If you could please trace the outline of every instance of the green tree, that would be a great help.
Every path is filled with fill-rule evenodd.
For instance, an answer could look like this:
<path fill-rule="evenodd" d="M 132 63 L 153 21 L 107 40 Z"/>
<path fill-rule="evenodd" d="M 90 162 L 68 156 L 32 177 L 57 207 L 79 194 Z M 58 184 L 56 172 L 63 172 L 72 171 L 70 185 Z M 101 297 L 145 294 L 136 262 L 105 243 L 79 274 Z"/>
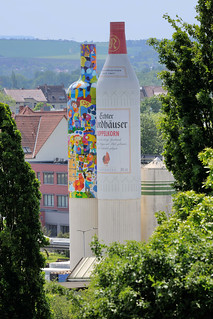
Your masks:
<path fill-rule="evenodd" d="M 159 128 L 159 123 L 162 116 L 162 114 L 161 113 L 157 113 L 149 112 L 148 111 L 141 114 L 141 153 L 144 154 L 158 154 L 158 155 L 162 154 L 163 150 L 163 141 L 160 129 Z"/>
<path fill-rule="evenodd" d="M 35 77 L 33 82 L 33 86 L 36 87 L 43 84 L 54 85 L 58 84 L 57 83 L 57 76 L 56 72 L 47 70 L 48 71 L 41 72 L 43 71 L 37 72 L 35 73 Z"/>
<path fill-rule="evenodd" d="M 37 103 L 35 107 L 32 109 L 35 111 L 39 111 L 40 110 L 45 106 L 50 107 L 50 109 L 53 109 L 53 106 L 49 103 L 40 102 L 38 103 Z"/>
<path fill-rule="evenodd" d="M 152 69 L 150 67 L 145 69 L 144 69 L 141 71 L 137 72 L 137 76 L 140 84 L 142 86 L 146 85 L 150 85 L 161 86 L 162 85 L 162 81 L 158 76 L 158 72 L 160 72 L 162 68 Z"/>
<path fill-rule="evenodd" d="M 154 319 L 158 318 L 171 319 L 211 319 L 213 311 L 213 283 L 212 279 L 213 267 L 213 256 L 212 252 L 213 236 L 213 198 L 204 194 L 198 194 L 193 191 L 179 193 L 175 196 L 172 216 L 168 219 L 164 212 L 159 212 L 157 216 L 159 225 L 148 243 L 134 242 L 130 241 L 123 244 L 113 243 L 108 248 L 104 248 L 106 252 L 102 260 L 96 268 L 87 292 L 81 299 L 80 307 L 76 315 L 77 318 L 95 319 L 100 318 L 118 319 L 131 318 L 137 319 L 144 318 Z M 206 150 L 200 157 L 210 170 L 209 182 L 213 183 L 213 150 Z"/>
<path fill-rule="evenodd" d="M 212 97 L 213 87 L 213 0 L 199 0 L 196 8 L 198 25 L 193 25 L 185 23 L 179 18 L 173 20 L 168 16 L 164 16 L 175 30 L 171 40 L 165 39 L 159 41 L 151 38 L 150 43 L 155 49 L 159 55 L 160 62 L 166 66 L 167 70 L 160 73 L 163 84 L 168 93 L 166 96 L 162 96 L 162 111 L 164 115 L 162 123 L 162 128 L 165 145 L 164 159 L 167 167 L 173 174 L 176 181 L 176 188 L 183 191 L 192 189 L 198 192 L 202 190 L 202 184 L 206 177 L 206 170 L 202 165 L 198 158 L 198 153 L 206 147 L 213 147 L 213 101 Z"/>
<path fill-rule="evenodd" d="M 46 282 L 45 287 L 46 294 L 49 301 L 52 317 L 54 319 L 66 319 L 75 318 L 75 313 L 78 313 L 80 304 L 79 305 L 78 297 L 75 291 L 67 288 L 63 287 L 56 282 Z"/>
<path fill-rule="evenodd" d="M 143 98 L 145 99 L 141 101 L 140 107 L 141 113 L 149 111 L 150 112 L 152 112 L 156 113 L 160 112 L 162 105 L 161 100 L 160 102 L 159 96 L 153 96 L 149 98 Z"/>
<path fill-rule="evenodd" d="M 8 105 L 12 108 L 14 108 L 16 104 L 16 101 L 10 96 L 3 93 L 3 91 L 0 91 L 0 103 L 6 104 Z"/>
<path fill-rule="evenodd" d="M 7 88 L 11 88 L 11 77 L 9 76 L 4 75 L 0 75 L 0 89 Z"/>
<path fill-rule="evenodd" d="M 39 183 L 29 164 L 24 161 L 24 153 L 21 146 L 21 136 L 16 127 L 15 121 L 11 117 L 11 113 L 8 106 L 0 103 L 0 316 L 3 318 L 20 319 L 31 318 L 44 319 L 49 318 L 49 309 L 44 290 L 44 277 L 41 271 L 45 261 L 39 250 L 47 243 L 41 229 L 41 225 L 39 219 L 39 210 L 40 200 Z"/>
<path fill-rule="evenodd" d="M 14 72 L 15 71 L 12 71 L 11 78 L 12 87 L 13 89 L 17 89 L 18 87 L 16 76 Z"/>

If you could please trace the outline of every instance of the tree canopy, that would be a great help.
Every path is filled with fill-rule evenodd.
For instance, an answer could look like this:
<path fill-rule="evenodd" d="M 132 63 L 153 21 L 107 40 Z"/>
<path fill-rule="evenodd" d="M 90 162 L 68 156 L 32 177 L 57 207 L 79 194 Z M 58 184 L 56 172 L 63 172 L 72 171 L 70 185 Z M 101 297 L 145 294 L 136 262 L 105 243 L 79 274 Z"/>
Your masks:
<path fill-rule="evenodd" d="M 16 103 L 16 101 L 10 96 L 6 94 L 4 94 L 1 90 L 0 93 L 0 103 L 6 104 L 13 108 L 15 107 Z"/>
<path fill-rule="evenodd" d="M 44 106 L 50 107 L 50 109 L 53 109 L 53 106 L 49 103 L 42 102 L 38 102 L 34 108 L 33 107 L 33 111 L 37 111 L 41 110 Z"/>
<path fill-rule="evenodd" d="M 179 17 L 175 20 L 166 15 L 165 17 L 174 29 L 174 32 L 171 40 L 166 39 L 160 40 L 152 39 L 149 41 L 158 53 L 160 62 L 168 69 L 159 73 L 168 94 L 161 97 L 162 105 L 163 119 L 161 127 L 165 143 L 164 146 L 164 156 L 167 167 L 174 175 L 176 182 L 176 188 L 180 190 L 191 190 L 202 191 L 202 184 L 206 177 L 206 170 L 202 165 L 198 157 L 198 153 L 206 147 L 213 147 L 213 100 L 212 96 L 213 88 L 213 1 L 199 0 L 196 8 L 198 25 L 193 25 L 185 23 Z"/>
<path fill-rule="evenodd" d="M 141 122 L 141 154 L 146 154 L 161 155 L 163 151 L 163 141 L 161 132 L 159 124 L 162 116 L 161 111 L 161 107 L 162 105 L 159 96 L 154 96 L 150 97 L 147 97 L 142 100 L 140 105 L 140 109 L 141 115 L 140 114 Z"/>
<path fill-rule="evenodd" d="M 40 269 L 44 266 L 44 260 L 39 249 L 47 243 L 41 229 L 41 225 L 39 219 L 40 207 L 40 200 L 39 183 L 29 164 L 25 162 L 24 155 L 21 144 L 21 136 L 11 115 L 8 105 L 0 103 L 0 316 L 3 318 L 20 319 L 31 318 L 44 319 L 49 318 L 49 310 L 43 287 L 44 279 Z"/>
<path fill-rule="evenodd" d="M 159 125 L 162 114 L 159 112 L 160 113 L 155 113 L 150 111 L 146 111 L 146 112 L 141 113 L 141 153 L 144 154 L 152 154 L 161 155 L 163 151 L 163 141 L 160 129 L 159 130 Z"/>
<path fill-rule="evenodd" d="M 160 102 L 159 96 L 154 95 L 151 97 L 147 97 L 142 100 L 140 105 L 140 109 L 141 113 L 148 112 L 152 112 L 156 113 L 160 112 L 162 105 L 161 100 Z"/>

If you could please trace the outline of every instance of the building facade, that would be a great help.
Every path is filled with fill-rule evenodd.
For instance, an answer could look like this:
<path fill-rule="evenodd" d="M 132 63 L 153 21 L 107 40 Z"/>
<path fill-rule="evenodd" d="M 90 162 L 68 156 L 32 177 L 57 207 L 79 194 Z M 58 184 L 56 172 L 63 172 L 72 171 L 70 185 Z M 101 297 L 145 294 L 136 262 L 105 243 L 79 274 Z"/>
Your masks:
<path fill-rule="evenodd" d="M 25 159 L 31 166 L 40 182 L 40 189 L 42 196 L 40 205 L 41 221 L 43 227 L 44 225 L 49 232 L 50 230 L 50 236 L 54 237 L 61 233 L 65 233 L 69 232 L 69 210 L 67 173 L 68 169 L 67 158 L 67 121 L 66 110 L 58 111 L 40 111 L 36 112 L 27 107 L 20 109 L 20 113 L 14 116 L 17 126 L 21 133 L 22 137 L 22 146 L 25 153 Z"/>
<path fill-rule="evenodd" d="M 64 85 L 49 85 L 45 84 L 38 87 L 38 89 L 41 89 L 47 100 L 47 103 L 51 104 L 54 108 L 56 110 L 60 110 L 66 108 L 67 102 L 67 97 L 65 89 L 64 90 Z"/>
<path fill-rule="evenodd" d="M 62 161 L 58 160 L 53 162 L 30 162 L 32 168 L 35 172 L 37 177 L 40 182 L 40 190 L 42 194 L 40 205 L 41 220 L 42 226 L 45 226 L 47 230 L 53 238 L 60 233 L 69 233 L 69 202 L 68 198 L 67 175 L 67 161 Z"/>
<path fill-rule="evenodd" d="M 9 96 L 13 98 L 15 100 L 16 104 L 14 108 L 15 109 L 11 109 L 12 112 L 18 115 L 20 106 L 27 106 L 31 108 L 33 108 L 35 107 L 37 103 L 41 102 L 43 103 L 47 103 L 47 100 L 41 89 L 4 89 L 4 93 Z"/>

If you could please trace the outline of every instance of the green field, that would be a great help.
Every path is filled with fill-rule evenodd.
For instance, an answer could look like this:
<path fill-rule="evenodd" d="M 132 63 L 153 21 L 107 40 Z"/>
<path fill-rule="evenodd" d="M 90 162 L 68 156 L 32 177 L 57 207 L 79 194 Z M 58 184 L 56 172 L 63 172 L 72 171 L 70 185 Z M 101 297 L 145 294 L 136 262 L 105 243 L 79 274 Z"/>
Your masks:
<path fill-rule="evenodd" d="M 0 57 L 11 58 L 32 58 L 73 59 L 78 59 L 80 54 L 80 44 L 79 42 L 64 40 L 40 40 L 8 39 L 0 39 Z M 151 56 L 152 58 L 156 57 L 156 54 L 151 47 L 146 44 L 146 40 L 134 40 L 136 41 L 129 40 L 127 42 L 128 54 L 133 57 L 146 57 L 146 59 Z M 97 52 L 97 58 L 101 59 L 105 59 L 108 52 L 108 42 L 96 42 Z"/>
<path fill-rule="evenodd" d="M 71 73 L 79 69 L 80 70 L 80 43 L 75 41 L 61 40 L 15 39 L 0 39 L 0 87 L 11 87 L 10 79 L 5 79 L 5 77 L 11 77 L 12 71 L 17 75 L 23 76 L 28 79 L 34 78 L 36 72 L 43 72 L 47 71 Z M 148 46 L 146 40 L 127 40 L 127 51 L 132 65 L 137 72 L 145 71 L 146 72 L 155 69 L 159 69 L 158 56 L 152 47 Z M 108 42 L 96 42 L 97 56 L 97 72 L 99 73 L 102 68 L 108 53 Z M 23 81 L 17 85 L 24 87 L 29 87 L 29 83 L 24 83 Z"/>
<path fill-rule="evenodd" d="M 46 58 L 69 59 L 74 59 L 79 58 L 80 52 L 80 43 L 73 41 L 48 40 L 21 40 L 9 39 L 11 40 L 4 39 L 0 39 L 0 56 L 8 58 Z M 108 44 L 106 43 L 97 44 L 97 53 L 106 57 Z"/>

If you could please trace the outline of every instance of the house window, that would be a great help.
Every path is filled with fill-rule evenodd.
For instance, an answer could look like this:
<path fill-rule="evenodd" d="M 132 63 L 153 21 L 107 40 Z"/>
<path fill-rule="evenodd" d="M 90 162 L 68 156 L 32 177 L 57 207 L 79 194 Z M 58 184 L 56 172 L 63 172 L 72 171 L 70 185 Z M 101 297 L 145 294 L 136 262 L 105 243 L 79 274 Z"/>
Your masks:
<path fill-rule="evenodd" d="M 43 183 L 46 184 L 54 184 L 54 173 L 52 172 L 44 172 L 43 175 Z"/>
<path fill-rule="evenodd" d="M 37 178 L 40 182 L 40 172 L 37 172 Z"/>
<path fill-rule="evenodd" d="M 67 180 L 67 175 L 69 174 L 65 173 L 57 173 L 57 184 L 66 185 L 67 185 L 68 181 Z"/>
<path fill-rule="evenodd" d="M 52 194 L 44 194 L 43 197 L 43 202 L 44 206 L 53 207 L 54 205 L 54 195 Z"/>
<path fill-rule="evenodd" d="M 56 237 L 57 235 L 57 225 L 46 224 L 45 227 L 46 225 L 47 231 L 50 231 L 50 236 L 52 237 Z"/>
<path fill-rule="evenodd" d="M 68 196 L 66 195 L 57 195 L 57 206 L 61 208 L 67 208 L 68 206 Z"/>
<path fill-rule="evenodd" d="M 60 230 L 63 234 L 68 233 L 69 233 L 69 226 L 65 226 L 61 225 L 60 228 Z"/>

